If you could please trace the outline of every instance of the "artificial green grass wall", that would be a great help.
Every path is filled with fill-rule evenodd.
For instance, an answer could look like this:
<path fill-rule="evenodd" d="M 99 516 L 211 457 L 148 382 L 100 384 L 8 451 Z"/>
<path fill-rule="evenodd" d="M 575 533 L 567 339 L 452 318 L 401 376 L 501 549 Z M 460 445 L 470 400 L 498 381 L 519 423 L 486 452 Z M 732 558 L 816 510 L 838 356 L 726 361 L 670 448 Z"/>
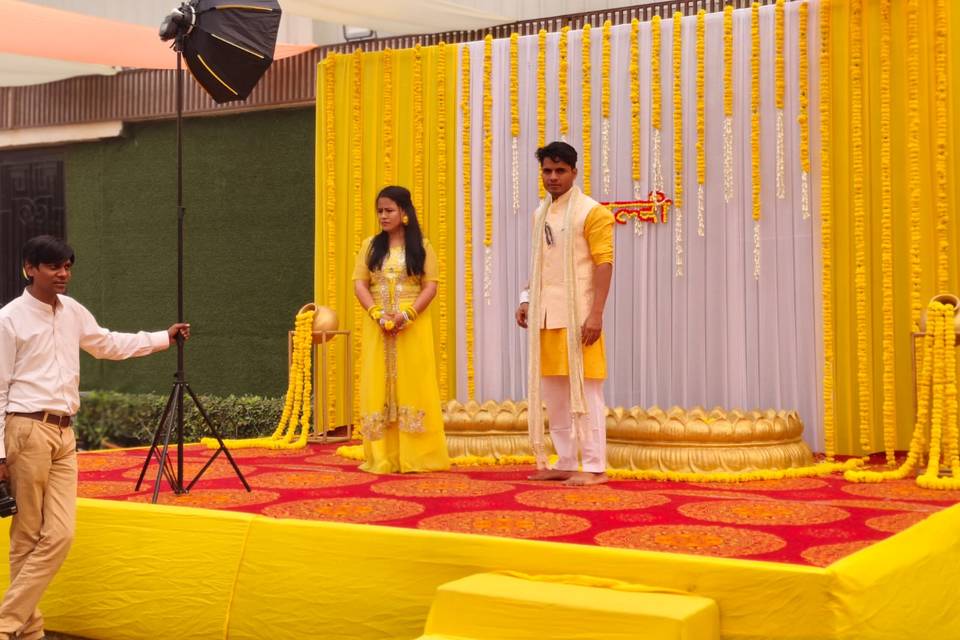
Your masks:
<path fill-rule="evenodd" d="M 298 109 L 190 119 L 184 121 L 185 315 L 193 330 L 185 355 L 188 382 L 197 393 L 279 395 L 286 390 L 287 333 L 300 306 L 312 298 L 314 203 L 314 109 Z M 67 237 L 78 255 L 69 293 L 93 312 L 102 326 L 117 331 L 158 330 L 176 321 L 176 252 L 177 246 L 175 124 L 171 122 L 127 124 L 123 138 L 71 146 L 65 154 Z M 81 389 L 107 389 L 131 392 L 168 392 L 176 366 L 175 349 L 148 357 L 120 362 L 98 361 L 84 354 L 81 369 Z"/>

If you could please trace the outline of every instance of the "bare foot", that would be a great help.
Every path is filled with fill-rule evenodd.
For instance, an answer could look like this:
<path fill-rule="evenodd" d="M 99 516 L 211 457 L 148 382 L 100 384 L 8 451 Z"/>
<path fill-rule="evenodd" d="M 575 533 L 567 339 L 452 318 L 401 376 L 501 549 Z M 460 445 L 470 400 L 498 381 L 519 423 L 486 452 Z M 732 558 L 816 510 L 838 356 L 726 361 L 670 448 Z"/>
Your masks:
<path fill-rule="evenodd" d="M 532 475 L 528 476 L 528 480 L 539 481 L 565 481 L 572 477 L 577 472 L 549 469 L 548 469 L 538 471 Z"/>
<path fill-rule="evenodd" d="M 563 484 L 570 486 L 589 486 L 602 484 L 608 482 L 608 477 L 605 472 L 594 473 L 590 472 L 579 472 L 572 475 L 565 480 Z"/>

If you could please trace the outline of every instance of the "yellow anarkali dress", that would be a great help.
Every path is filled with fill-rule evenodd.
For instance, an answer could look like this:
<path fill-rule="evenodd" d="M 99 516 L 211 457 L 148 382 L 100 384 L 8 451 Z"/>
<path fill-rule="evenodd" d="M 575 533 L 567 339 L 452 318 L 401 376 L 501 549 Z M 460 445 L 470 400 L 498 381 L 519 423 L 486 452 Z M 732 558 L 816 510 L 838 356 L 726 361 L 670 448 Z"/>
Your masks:
<path fill-rule="evenodd" d="M 364 461 L 360 468 L 373 473 L 418 472 L 445 470 L 450 466 L 443 429 L 440 395 L 437 380 L 432 322 L 429 311 L 425 311 L 395 335 L 387 335 L 373 318 L 364 315 L 361 346 L 360 411 L 360 431 L 363 437 Z M 353 279 L 368 281 L 375 304 L 381 305 L 385 312 L 399 312 L 405 305 L 412 305 L 421 291 L 424 282 L 439 280 L 437 259 L 433 248 L 425 241 L 426 257 L 423 276 L 409 276 L 406 271 L 405 248 L 391 248 L 380 269 L 371 273 L 366 263 L 372 236 L 364 241 L 357 256 Z"/>

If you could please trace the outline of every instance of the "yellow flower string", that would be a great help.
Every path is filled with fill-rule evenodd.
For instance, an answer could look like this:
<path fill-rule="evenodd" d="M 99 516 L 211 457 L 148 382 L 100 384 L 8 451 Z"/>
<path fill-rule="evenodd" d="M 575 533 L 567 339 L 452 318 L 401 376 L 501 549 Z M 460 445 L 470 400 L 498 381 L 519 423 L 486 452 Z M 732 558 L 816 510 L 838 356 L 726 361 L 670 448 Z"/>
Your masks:
<path fill-rule="evenodd" d="M 312 366 L 311 362 L 313 349 L 312 330 L 315 310 L 309 309 L 296 316 L 288 384 L 282 415 L 272 435 L 256 438 L 224 440 L 224 444 L 231 449 L 257 448 L 276 449 L 298 449 L 306 447 L 311 425 Z M 220 443 L 214 438 L 203 438 L 200 443 L 207 448 L 218 448 Z"/>
<path fill-rule="evenodd" d="M 509 51 L 510 57 L 510 102 L 511 124 L 511 167 L 512 189 L 512 209 L 515 216 L 520 214 L 520 181 L 519 158 L 520 113 L 519 106 L 519 49 L 518 45 L 519 35 L 515 32 L 511 34 Z"/>
<path fill-rule="evenodd" d="M 413 77 L 413 178 L 413 202 L 420 212 L 420 223 L 426 229 L 426 209 L 424 205 L 424 159 L 425 155 L 424 144 L 424 100 L 423 89 L 422 48 L 419 42 L 414 46 Z"/>
<path fill-rule="evenodd" d="M 365 208 L 362 191 L 362 154 L 363 144 L 362 127 L 362 61 L 363 51 L 357 47 L 351 57 L 352 74 L 351 97 L 351 146 L 350 153 L 351 189 L 351 215 L 353 219 L 353 230 L 352 255 L 359 253 L 363 238 L 363 224 Z M 353 332 L 359 336 L 364 312 L 362 306 L 354 301 L 352 305 L 353 311 Z M 353 386 L 354 415 L 359 415 L 360 378 L 358 372 L 350 382 Z M 354 362 L 359 362 L 361 350 L 361 340 L 355 339 L 352 344 Z"/>
<path fill-rule="evenodd" d="M 705 10 L 701 9 L 697 12 L 696 25 L 696 45 L 697 67 L 696 82 L 697 116 L 696 126 L 697 140 L 696 144 L 697 156 L 698 208 L 698 235 L 703 237 L 705 233 L 705 218 L 704 186 L 706 175 L 705 140 Z"/>
<path fill-rule="evenodd" d="M 327 281 L 326 304 L 335 310 L 338 306 L 337 293 L 337 284 L 336 203 L 336 151 L 335 140 L 336 136 L 335 117 L 335 75 L 336 53 L 329 53 L 322 63 L 323 83 L 324 90 L 323 95 L 324 137 L 325 141 L 324 158 L 324 198 L 327 239 Z M 331 412 L 335 412 L 337 404 L 337 384 L 327 384 L 327 406 Z M 328 382 L 336 379 L 336 354 L 331 351 L 328 355 Z"/>
<path fill-rule="evenodd" d="M 924 473 L 918 476 L 916 482 L 920 487 L 937 490 L 960 490 L 960 462 L 957 458 L 958 447 L 956 422 L 957 412 L 956 402 L 957 396 L 956 362 L 954 340 L 954 306 L 932 301 L 928 307 L 928 321 L 927 332 L 931 331 L 932 321 L 933 343 L 929 348 L 933 353 L 932 400 L 928 464 Z M 952 477 L 939 477 L 941 463 L 947 463 L 951 468 Z"/>
<path fill-rule="evenodd" d="M 893 211 L 892 194 L 891 115 L 891 0 L 880 0 L 880 142 L 881 238 L 882 334 L 882 418 L 884 447 L 887 464 L 895 464 L 896 436 L 896 397 L 894 323 Z"/>
<path fill-rule="evenodd" d="M 906 155 L 908 208 L 910 219 L 910 231 L 911 281 L 910 300 L 912 331 L 919 332 L 919 320 L 922 309 L 921 293 L 922 277 L 921 254 L 921 222 L 924 215 L 921 186 L 920 155 L 920 55 L 919 32 L 919 0 L 907 0 L 906 9 Z"/>
<path fill-rule="evenodd" d="M 784 0 L 777 0 L 775 7 L 775 96 L 776 118 L 776 197 L 783 200 L 786 196 L 785 159 L 785 125 L 784 116 L 785 94 L 785 62 L 784 49 L 785 29 Z"/>
<path fill-rule="evenodd" d="M 799 104 L 800 112 L 797 119 L 799 127 L 800 139 L 801 185 L 801 218 L 805 220 L 810 218 L 809 189 L 810 157 L 809 132 L 809 58 L 808 35 L 809 10 L 807 0 L 803 0 L 798 8 L 799 32 Z"/>
<path fill-rule="evenodd" d="M 610 152 L 610 65 L 611 43 L 610 39 L 612 25 L 610 20 L 606 20 L 603 24 L 602 31 L 602 40 L 601 55 L 602 59 L 601 72 L 602 89 L 601 94 L 601 152 L 602 190 L 605 198 L 610 196 L 611 174 L 609 160 Z"/>
<path fill-rule="evenodd" d="M 857 336 L 857 380 L 859 439 L 864 454 L 869 454 L 872 449 L 871 437 L 873 425 L 872 365 L 870 347 L 870 309 L 867 296 L 868 278 L 865 196 L 864 182 L 863 113 L 863 0 L 850 0 L 850 87 L 851 119 L 850 130 L 853 213 L 854 227 L 854 281 Z"/>
<path fill-rule="evenodd" d="M 630 42 L 630 63 L 629 67 L 630 83 L 631 125 L 631 174 L 634 198 L 639 199 L 641 172 L 640 99 L 639 64 L 639 20 L 634 17 L 631 21 Z"/>
<path fill-rule="evenodd" d="M 559 125 L 561 140 L 566 140 L 569 129 L 568 116 L 568 37 L 570 29 L 568 25 L 561 28 L 559 43 L 559 76 L 558 80 L 559 86 L 559 103 L 558 107 Z"/>
<path fill-rule="evenodd" d="M 464 292 L 466 359 L 468 400 L 473 400 L 475 396 L 474 336 L 474 320 L 473 297 L 474 284 L 473 269 L 473 249 L 472 186 L 471 140 L 470 77 L 471 79 L 470 48 L 465 44 L 461 49 L 461 68 L 462 160 L 463 173 L 462 180 L 463 204 L 464 254 Z"/>
<path fill-rule="evenodd" d="M 935 85 L 934 98 L 934 137 L 935 143 L 934 198 L 937 216 L 936 236 L 937 240 L 937 260 L 936 283 L 939 291 L 947 291 L 951 289 L 949 236 L 950 230 L 950 211 L 948 151 L 949 143 L 949 121 L 948 114 L 950 101 L 949 90 L 949 43 L 948 39 L 949 19 L 946 0 L 935 0 L 934 59 Z"/>
<path fill-rule="evenodd" d="M 492 301 L 492 253 L 493 231 L 493 178 L 492 173 L 493 157 L 492 144 L 493 138 L 492 115 L 493 108 L 492 87 L 492 36 L 488 34 L 484 40 L 483 93 L 482 101 L 483 105 L 483 164 L 485 196 L 484 201 L 484 271 L 483 294 L 485 302 L 488 306 Z"/>
<path fill-rule="evenodd" d="M 591 128 L 592 118 L 591 111 L 592 89 L 591 46 L 591 27 L 590 23 L 584 23 L 582 31 L 582 86 L 581 90 L 582 98 L 582 171 L 583 191 L 587 194 L 592 192 L 591 171 L 592 167 L 592 145 Z"/>
<path fill-rule="evenodd" d="M 652 148 L 653 190 L 658 191 L 664 191 L 664 186 L 662 168 L 662 141 L 661 137 L 662 111 L 661 48 L 662 44 L 661 31 L 661 19 L 658 14 L 651 20 L 651 104 Z"/>
<path fill-rule="evenodd" d="M 675 262 L 675 276 L 684 276 L 683 221 L 682 209 L 683 203 L 683 109 L 681 68 L 682 58 L 682 13 L 676 12 L 673 16 L 673 104 L 674 112 L 673 116 L 674 138 L 674 204 L 675 208 L 674 227 Z"/>
<path fill-rule="evenodd" d="M 761 215 L 760 150 L 760 45 L 759 4 L 754 2 L 751 7 L 751 152 L 752 174 L 752 215 L 754 223 L 753 231 L 754 265 L 753 275 L 755 279 L 759 279 L 760 271 L 760 236 L 759 223 Z"/>
<path fill-rule="evenodd" d="M 537 114 L 538 136 L 538 148 L 542 148 L 546 143 L 546 126 L 547 104 L 546 79 L 546 39 L 547 33 L 545 29 L 541 29 L 538 34 L 537 77 Z M 541 199 L 545 196 L 545 190 L 542 181 L 538 180 L 538 194 Z"/>
<path fill-rule="evenodd" d="M 447 222 L 447 141 L 446 137 L 448 105 L 447 96 L 447 45 L 442 40 L 437 46 L 436 89 L 437 117 L 436 123 L 437 133 L 436 189 L 437 207 L 437 227 L 441 233 L 437 247 L 438 270 L 442 278 L 437 295 L 439 318 L 438 338 L 441 345 L 446 345 L 448 340 L 448 290 L 451 280 L 445 277 L 447 273 L 447 242 L 446 238 Z M 448 365 L 448 349 L 443 348 L 439 352 L 440 364 L 438 383 L 442 401 L 450 397 Z"/>
<path fill-rule="evenodd" d="M 396 171 L 394 154 L 395 122 L 393 89 L 394 91 L 395 52 L 391 49 L 386 49 L 383 53 L 383 121 L 382 137 L 383 141 L 383 164 L 384 182 L 389 185 L 396 183 Z"/>
<path fill-rule="evenodd" d="M 733 36 L 733 6 L 729 4 L 724 7 L 723 23 L 724 43 L 724 117 L 723 144 L 723 186 L 724 200 L 728 203 L 732 201 L 734 193 L 733 127 L 734 98 L 733 89 L 734 45 Z"/>
<path fill-rule="evenodd" d="M 821 0 L 820 27 L 821 36 L 819 65 L 820 113 L 821 201 L 820 205 L 821 243 L 821 275 L 824 357 L 823 380 L 823 395 L 824 411 L 823 420 L 825 452 L 828 460 L 833 460 L 835 455 L 835 424 L 834 401 L 835 361 L 835 331 L 833 319 L 833 309 L 832 252 L 833 248 L 832 229 L 833 222 L 832 210 L 831 153 L 830 137 L 832 122 L 831 92 L 830 11 L 830 0 Z"/>

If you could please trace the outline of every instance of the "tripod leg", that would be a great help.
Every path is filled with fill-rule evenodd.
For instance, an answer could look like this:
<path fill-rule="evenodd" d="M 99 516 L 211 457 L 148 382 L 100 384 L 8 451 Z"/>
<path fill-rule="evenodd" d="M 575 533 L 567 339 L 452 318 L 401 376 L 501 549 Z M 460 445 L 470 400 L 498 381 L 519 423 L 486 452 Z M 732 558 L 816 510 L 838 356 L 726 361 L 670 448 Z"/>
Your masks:
<path fill-rule="evenodd" d="M 219 447 L 217 451 L 204 467 L 190 483 L 187 488 L 188 491 L 212 462 L 222 449 L 238 477 L 246 490 L 250 492 L 251 488 L 244 477 L 235 461 L 226 446 L 220 434 L 213 424 L 202 404 L 199 399 L 187 383 L 183 383 L 187 391 L 197 407 L 211 432 L 219 443 Z"/>
<path fill-rule="evenodd" d="M 160 465 L 154 485 L 152 497 L 152 503 L 156 503 L 158 498 L 162 474 L 167 471 L 169 442 L 174 421 L 171 416 L 165 429 L 163 446 L 160 455 Z M 176 412 L 178 408 L 182 409 L 183 397 L 183 388 L 180 382 L 174 384 L 173 404 L 172 409 Z M 183 493 L 182 485 L 174 482 L 172 488 L 174 492 L 178 494 Z"/>
<path fill-rule="evenodd" d="M 176 392 L 176 386 L 171 391 L 161 418 L 155 431 L 151 446 L 146 456 L 145 460 L 135 487 L 135 491 L 139 491 L 152 457 L 157 450 L 160 439 L 169 416 Z"/>

